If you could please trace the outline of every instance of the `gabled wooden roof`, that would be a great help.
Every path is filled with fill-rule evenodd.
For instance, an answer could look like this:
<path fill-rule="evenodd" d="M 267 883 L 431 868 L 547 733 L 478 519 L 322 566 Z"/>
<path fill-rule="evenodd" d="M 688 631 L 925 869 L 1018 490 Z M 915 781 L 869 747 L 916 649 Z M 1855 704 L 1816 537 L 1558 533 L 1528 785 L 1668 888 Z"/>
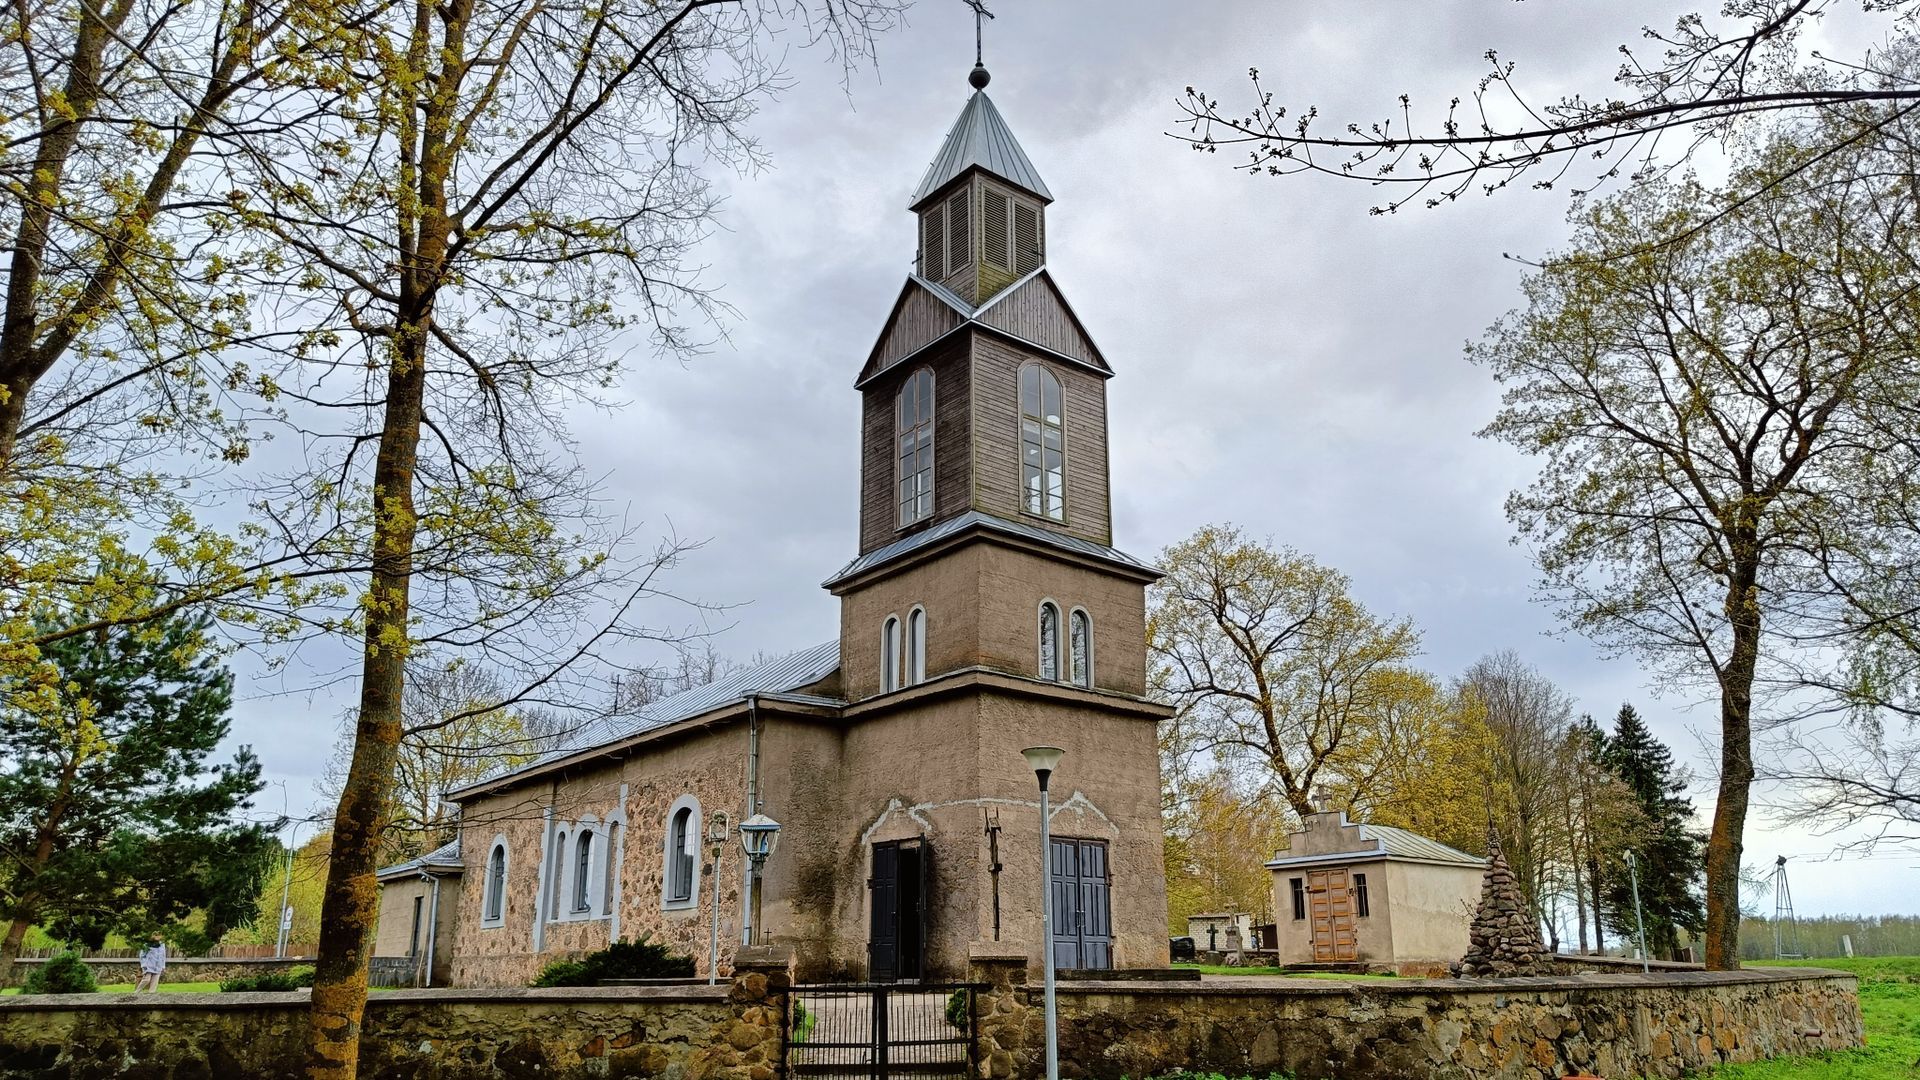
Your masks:
<path fill-rule="evenodd" d="M 909 359 L 969 324 L 1031 347 L 1104 376 L 1114 373 L 1046 268 L 1042 267 L 1010 285 L 976 309 L 950 290 L 916 275 L 909 275 L 855 384 L 856 390 L 894 366 Z"/>

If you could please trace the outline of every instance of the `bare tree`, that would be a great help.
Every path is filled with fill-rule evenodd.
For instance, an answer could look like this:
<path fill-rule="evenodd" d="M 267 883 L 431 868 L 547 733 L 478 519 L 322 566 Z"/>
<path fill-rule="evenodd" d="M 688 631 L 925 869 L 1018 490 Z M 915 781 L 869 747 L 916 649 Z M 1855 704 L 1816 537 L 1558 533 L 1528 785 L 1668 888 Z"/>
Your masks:
<path fill-rule="evenodd" d="M 1476 191 L 1489 195 L 1518 182 L 1586 194 L 1625 174 L 1633 181 L 1664 175 L 1709 142 L 1726 139 L 1752 118 L 1815 116 L 1845 105 L 1880 103 L 1891 109 L 1854 115 L 1865 124 L 1830 126 L 1824 149 L 1840 149 L 1874 136 L 1880 125 L 1920 105 L 1920 84 L 1901 58 L 1913 42 L 1915 0 L 1861 0 L 1861 9 L 1888 22 L 1885 43 L 1852 60 L 1801 50 L 1800 33 L 1842 5 L 1834 0 L 1735 0 L 1724 5 L 1718 19 L 1682 10 L 1670 29 L 1642 28 L 1643 48 L 1620 44 L 1614 90 L 1542 101 L 1521 88 L 1517 63 L 1491 47 L 1484 56 L 1489 67 L 1469 92 L 1421 115 L 1404 92 L 1384 115 L 1328 124 L 1316 106 L 1294 108 L 1275 101 L 1254 67 L 1249 104 L 1223 109 L 1218 98 L 1189 86 L 1178 105 L 1185 116 L 1176 135 L 1204 153 L 1237 146 L 1247 154 L 1236 167 L 1271 177 L 1315 173 L 1386 187 L 1394 193 L 1371 212 L 1390 214 L 1416 198 L 1431 208 Z"/>
<path fill-rule="evenodd" d="M 1574 777 L 1567 751 L 1573 718 L 1572 701 L 1547 678 L 1509 649 L 1484 658 L 1469 668 L 1460 681 L 1460 691 L 1479 709 L 1490 732 L 1487 797 L 1490 814 L 1503 827 L 1503 845 L 1511 868 L 1536 919 L 1547 924 L 1557 943 L 1557 932 L 1548 916 L 1549 898 L 1557 894 L 1556 882 L 1571 864 L 1570 822 L 1563 809 L 1575 795 Z"/>

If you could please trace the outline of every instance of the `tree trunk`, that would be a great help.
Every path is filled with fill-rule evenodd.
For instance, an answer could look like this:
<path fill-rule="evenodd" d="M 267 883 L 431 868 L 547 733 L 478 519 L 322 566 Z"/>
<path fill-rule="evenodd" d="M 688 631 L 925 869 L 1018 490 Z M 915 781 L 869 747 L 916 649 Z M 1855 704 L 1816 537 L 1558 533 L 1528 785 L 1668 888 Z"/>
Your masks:
<path fill-rule="evenodd" d="M 23 910 L 15 918 L 11 924 L 4 939 L 0 939 L 0 988 L 10 985 L 15 964 L 22 950 L 25 935 L 32 922 L 32 916 Z"/>
<path fill-rule="evenodd" d="M 1761 630 L 1757 583 L 1758 556 L 1740 562 L 1733 574 L 1725 604 L 1733 632 L 1732 651 L 1720 674 L 1722 739 L 1720 778 L 1707 858 L 1705 967 L 1712 970 L 1734 970 L 1740 966 L 1738 944 L 1740 924 L 1739 881 L 1743 847 L 1743 833 L 1754 772 L 1751 744 L 1751 707 Z"/>
<path fill-rule="evenodd" d="M 394 766 L 402 729 L 401 707 L 409 628 L 410 579 L 416 531 L 413 490 L 425 387 L 426 331 L 422 319 L 396 344 L 372 492 L 375 516 L 372 582 L 365 617 L 363 678 L 353 755 L 336 811 L 311 1000 L 310 1080 L 355 1080 L 360 1029 L 367 993 L 367 960 L 378 907 L 378 850 L 389 811 Z"/>

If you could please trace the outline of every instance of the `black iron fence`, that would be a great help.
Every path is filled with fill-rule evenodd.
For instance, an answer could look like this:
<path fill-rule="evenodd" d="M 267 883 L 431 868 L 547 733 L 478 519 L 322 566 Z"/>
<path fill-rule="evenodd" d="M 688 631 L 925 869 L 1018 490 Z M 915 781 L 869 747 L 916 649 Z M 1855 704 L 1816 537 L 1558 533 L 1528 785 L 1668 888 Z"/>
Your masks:
<path fill-rule="evenodd" d="M 787 1059 L 791 1076 L 837 1080 L 877 1080 L 906 1076 L 931 1080 L 967 1080 L 971 1077 L 974 1039 L 976 984 L 879 983 L 795 987 Z"/>

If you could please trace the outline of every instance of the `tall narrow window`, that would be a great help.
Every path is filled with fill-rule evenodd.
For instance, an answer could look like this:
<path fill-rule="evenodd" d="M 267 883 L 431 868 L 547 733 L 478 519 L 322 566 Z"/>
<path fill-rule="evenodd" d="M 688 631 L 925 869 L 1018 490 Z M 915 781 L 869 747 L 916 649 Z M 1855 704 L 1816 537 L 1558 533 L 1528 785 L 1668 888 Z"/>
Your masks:
<path fill-rule="evenodd" d="M 1015 272 L 1023 276 L 1038 268 L 1042 261 L 1043 238 L 1041 217 L 1038 210 L 1016 202 L 1013 217 L 1013 241 L 1015 252 Z"/>
<path fill-rule="evenodd" d="M 921 369 L 908 378 L 897 397 L 897 463 L 899 524 L 903 526 L 923 520 L 933 513 L 934 376 L 930 370 Z"/>
<path fill-rule="evenodd" d="M 971 184 L 963 187 L 946 201 L 948 274 L 957 273 L 966 268 L 970 258 L 970 226 L 969 204 Z"/>
<path fill-rule="evenodd" d="M 693 826 L 694 812 L 692 807 L 683 807 L 673 814 L 670 824 L 668 846 L 668 884 L 666 900 L 675 903 L 689 902 L 693 899 L 694 881 L 694 846 Z"/>
<path fill-rule="evenodd" d="M 1081 686 L 1091 688 L 1093 684 L 1092 671 L 1092 635 L 1090 619 L 1085 610 L 1075 609 L 1070 616 L 1070 654 L 1072 667 L 1071 680 Z"/>
<path fill-rule="evenodd" d="M 576 844 L 574 869 L 572 910 L 577 913 L 591 911 L 590 893 L 592 881 L 593 833 L 589 830 L 584 830 L 579 834 Z"/>
<path fill-rule="evenodd" d="M 883 625 L 883 636 L 881 656 L 881 674 L 882 692 L 891 692 L 899 688 L 900 671 L 901 631 L 899 618 L 890 616 Z"/>
<path fill-rule="evenodd" d="M 413 906 L 409 945 L 407 955 L 408 957 L 418 956 L 421 925 L 422 927 L 425 896 L 415 896 Z"/>
<path fill-rule="evenodd" d="M 1370 905 L 1366 878 L 1366 874 L 1354 874 L 1354 894 L 1355 910 L 1358 917 L 1370 917 Z"/>
<path fill-rule="evenodd" d="M 927 617 L 924 608 L 915 608 L 908 617 L 905 657 L 906 670 L 905 685 L 915 685 L 925 680 L 925 662 Z"/>
<path fill-rule="evenodd" d="M 1001 269 L 1010 269 L 1013 264 L 1009 256 L 1010 212 L 1011 200 L 1007 195 L 988 190 L 983 197 L 983 237 L 982 260 L 986 265 Z"/>
<path fill-rule="evenodd" d="M 937 281 L 945 276 L 945 204 L 941 203 L 930 207 L 923 217 L 923 233 L 921 253 L 921 276 Z"/>
<path fill-rule="evenodd" d="M 1044 680 L 1057 681 L 1060 677 L 1060 655 L 1059 650 L 1060 616 L 1059 609 L 1050 602 L 1041 604 L 1039 618 L 1039 677 Z"/>
<path fill-rule="evenodd" d="M 550 878 L 548 892 L 547 921 L 556 921 L 561 918 L 561 906 L 565 895 L 563 882 L 565 869 L 568 834 L 563 830 L 556 834 L 550 860 Z"/>
<path fill-rule="evenodd" d="M 604 868 L 602 902 L 602 915 L 611 915 L 615 906 L 619 871 L 618 862 L 622 858 L 621 837 L 623 826 L 618 822 L 609 823 L 603 858 Z"/>
<path fill-rule="evenodd" d="M 1297 877 L 1289 879 L 1291 896 L 1292 918 L 1297 921 L 1304 920 L 1306 916 L 1306 903 L 1303 879 Z"/>
<path fill-rule="evenodd" d="M 483 909 L 483 920 L 489 922 L 500 922 L 504 916 L 504 891 L 506 879 L 506 866 L 507 854 L 505 844 L 497 842 L 493 847 L 489 856 L 485 889 L 485 903 Z"/>
<path fill-rule="evenodd" d="M 1052 373 L 1038 364 L 1029 364 L 1021 370 L 1022 481 L 1025 508 L 1028 513 L 1060 521 L 1064 521 L 1064 447 L 1061 385 Z"/>

